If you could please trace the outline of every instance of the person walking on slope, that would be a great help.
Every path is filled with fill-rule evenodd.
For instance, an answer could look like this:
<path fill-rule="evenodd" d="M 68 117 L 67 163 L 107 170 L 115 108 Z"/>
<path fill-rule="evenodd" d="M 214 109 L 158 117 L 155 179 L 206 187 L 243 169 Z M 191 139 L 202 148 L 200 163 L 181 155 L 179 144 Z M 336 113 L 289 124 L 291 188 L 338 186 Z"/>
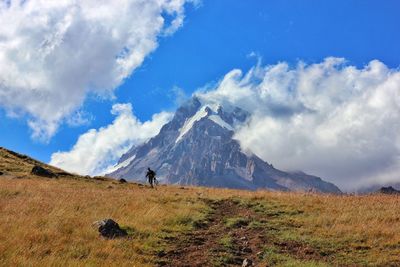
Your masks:
<path fill-rule="evenodd" d="M 155 171 L 154 171 L 149 168 L 148 169 L 146 175 L 147 178 L 148 176 L 148 181 L 149 183 L 152 188 L 154 187 L 153 184 L 156 178 L 155 179 L 156 174 Z"/>

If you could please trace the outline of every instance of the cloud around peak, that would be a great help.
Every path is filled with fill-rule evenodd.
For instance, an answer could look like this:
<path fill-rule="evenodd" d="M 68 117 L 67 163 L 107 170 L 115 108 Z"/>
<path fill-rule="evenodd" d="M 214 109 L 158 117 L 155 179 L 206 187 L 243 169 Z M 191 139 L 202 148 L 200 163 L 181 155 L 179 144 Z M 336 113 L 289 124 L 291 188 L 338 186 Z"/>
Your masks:
<path fill-rule="evenodd" d="M 334 182 L 346 190 L 375 183 L 400 182 L 400 160 L 400 70 L 390 69 L 380 61 L 374 60 L 361 68 L 349 65 L 345 59 L 329 57 L 320 63 L 312 64 L 300 62 L 294 67 L 284 62 L 273 65 L 262 66 L 259 64 L 244 74 L 239 70 L 233 70 L 225 75 L 215 88 L 197 94 L 206 101 L 232 104 L 252 112 L 253 116 L 249 122 L 236 133 L 235 137 L 240 141 L 243 148 L 251 151 L 280 168 L 288 170 L 302 170 L 318 175 Z"/>
<path fill-rule="evenodd" d="M 122 0 L 101 2 L 92 0 L 86 1 L 7 1 L 0 3 L 0 107 L 4 108 L 10 116 L 27 116 L 28 124 L 32 130 L 32 138 L 46 140 L 53 136 L 62 122 L 69 119 L 70 115 L 77 111 L 84 101 L 89 92 L 104 97 L 113 96 L 113 90 L 121 84 L 143 61 L 146 56 L 157 48 L 159 36 L 171 35 L 183 24 L 185 0 Z"/>
<path fill-rule="evenodd" d="M 327 58 L 320 63 L 308 64 L 301 62 L 292 66 L 285 62 L 263 66 L 259 63 L 246 73 L 236 69 L 229 72 L 214 86 L 194 93 L 205 103 L 216 103 L 224 105 L 237 106 L 252 113 L 250 120 L 237 131 L 234 137 L 240 142 L 243 149 L 254 153 L 280 169 L 296 171 L 301 170 L 333 182 L 346 191 L 373 184 L 384 184 L 390 182 L 399 182 L 400 162 L 400 71 L 389 68 L 377 59 L 360 68 L 348 64 L 344 58 Z M 131 145 L 138 144 L 157 134 L 159 130 L 171 117 L 171 113 L 161 113 L 153 117 L 152 121 L 141 123 L 133 116 L 130 104 L 114 105 L 112 111 L 116 118 L 113 123 L 98 130 L 93 129 L 82 135 L 70 152 L 60 152 L 53 154 L 51 164 L 80 173 L 96 174 L 113 164 Z"/>

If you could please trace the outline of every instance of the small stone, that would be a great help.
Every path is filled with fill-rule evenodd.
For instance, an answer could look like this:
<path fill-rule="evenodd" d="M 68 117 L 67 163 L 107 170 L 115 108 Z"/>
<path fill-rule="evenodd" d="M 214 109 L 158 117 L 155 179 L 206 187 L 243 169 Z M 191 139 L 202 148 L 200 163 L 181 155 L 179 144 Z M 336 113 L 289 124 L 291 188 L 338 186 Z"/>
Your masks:
<path fill-rule="evenodd" d="M 253 252 L 252 251 L 252 249 L 248 247 L 244 247 L 242 250 L 242 252 L 249 253 Z"/>
<path fill-rule="evenodd" d="M 157 255 L 158 257 L 162 257 L 166 256 L 166 252 L 162 250 L 158 252 Z"/>
<path fill-rule="evenodd" d="M 241 240 L 247 240 L 247 238 L 248 237 L 244 236 L 239 239 Z"/>
<path fill-rule="evenodd" d="M 253 266 L 253 264 L 251 260 L 249 259 L 244 259 L 242 265 L 242 267 L 248 267 Z"/>
<path fill-rule="evenodd" d="M 113 239 L 115 238 L 127 236 L 127 234 L 126 230 L 120 228 L 120 227 L 117 222 L 111 219 L 105 219 L 103 220 L 97 221 L 93 223 L 93 226 L 97 227 L 100 234 L 102 236 L 109 239 Z"/>

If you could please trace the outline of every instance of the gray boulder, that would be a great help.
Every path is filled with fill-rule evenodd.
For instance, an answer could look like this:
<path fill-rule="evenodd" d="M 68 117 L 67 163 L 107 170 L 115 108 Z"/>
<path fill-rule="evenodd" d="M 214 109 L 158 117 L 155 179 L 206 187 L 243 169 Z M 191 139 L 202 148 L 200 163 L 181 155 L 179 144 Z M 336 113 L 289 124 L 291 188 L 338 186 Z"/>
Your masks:
<path fill-rule="evenodd" d="M 98 221 L 97 221 L 93 223 L 93 226 L 97 227 L 100 234 L 102 236 L 106 238 L 111 239 L 127 236 L 127 234 L 126 230 L 120 228 L 119 224 L 113 220 L 111 219 L 106 219 Z"/>
<path fill-rule="evenodd" d="M 40 166 L 36 165 L 32 168 L 31 173 L 31 174 L 44 177 L 53 178 L 57 177 L 57 175 L 51 171 Z"/>

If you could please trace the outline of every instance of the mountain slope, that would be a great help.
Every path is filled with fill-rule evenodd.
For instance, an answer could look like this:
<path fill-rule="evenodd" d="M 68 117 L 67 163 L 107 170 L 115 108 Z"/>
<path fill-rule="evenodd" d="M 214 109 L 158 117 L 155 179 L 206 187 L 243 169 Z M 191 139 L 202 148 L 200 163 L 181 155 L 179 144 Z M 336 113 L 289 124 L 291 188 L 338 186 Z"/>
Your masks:
<path fill-rule="evenodd" d="M 296 190 L 307 190 L 311 189 L 321 192 L 341 193 L 335 185 L 323 181 L 319 178 L 301 173 L 290 173 L 278 170 L 255 155 L 243 152 L 238 141 L 232 138 L 236 128 L 246 122 L 250 114 L 242 109 L 235 107 L 202 104 L 199 99 L 195 97 L 178 109 L 172 121 L 163 126 L 159 134 L 141 146 L 134 147 L 124 154 L 109 176 L 134 180 L 142 180 L 147 167 L 154 168 L 157 172 L 158 179 L 166 183 L 173 184 L 206 186 L 245 189 L 253 189 L 264 188 L 287 191 Z"/>
<path fill-rule="evenodd" d="M 22 154 L 20 154 L 2 147 L 0 147 L 0 171 L 5 175 L 15 176 L 16 177 L 29 175 L 32 169 L 35 165 L 40 166 L 49 170 L 57 174 L 68 175 L 69 174 L 60 169 L 46 164 Z"/>
<path fill-rule="evenodd" d="M 31 172 L 34 166 L 39 166 L 53 173 L 55 177 L 62 178 L 71 178 L 76 179 L 89 180 L 90 176 L 83 176 L 67 172 L 51 165 L 46 164 L 42 162 L 32 158 L 26 155 L 15 152 L 2 147 L 0 147 L 0 177 L 13 178 L 28 178 L 39 177 Z M 115 180 L 99 176 L 95 176 L 93 180 L 114 181 Z"/>

